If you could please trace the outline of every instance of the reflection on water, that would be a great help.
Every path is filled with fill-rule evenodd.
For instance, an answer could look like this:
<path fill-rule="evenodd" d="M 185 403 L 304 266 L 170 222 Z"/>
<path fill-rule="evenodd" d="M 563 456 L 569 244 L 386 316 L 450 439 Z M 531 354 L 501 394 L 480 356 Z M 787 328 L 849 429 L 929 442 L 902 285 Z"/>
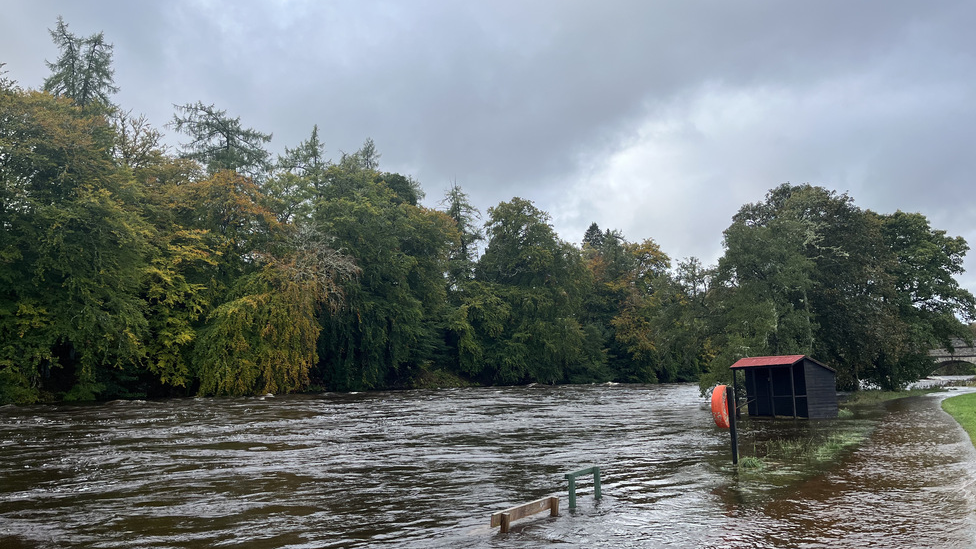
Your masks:
<path fill-rule="evenodd" d="M 863 444 L 832 467 L 817 469 L 803 465 L 791 476 L 738 474 L 729 465 L 728 434 L 715 428 L 695 385 L 492 388 L 241 399 L 198 399 L 77 406 L 0 407 L 0 547 L 376 547 L 534 547 L 546 542 L 591 547 L 972 547 L 976 541 L 975 503 L 976 453 L 960 428 L 940 410 L 937 395 L 895 401 L 884 411 L 851 419 L 870 430 Z M 511 535 L 487 527 L 490 513 L 552 494 L 562 495 L 562 517 L 540 515 L 514 523 Z M 581 479 L 577 511 L 568 512 L 563 474 L 595 464 L 603 469 L 603 500 L 593 501 L 589 482 Z M 742 437 L 743 450 L 771 429 L 812 429 L 812 422 L 745 422 Z"/>

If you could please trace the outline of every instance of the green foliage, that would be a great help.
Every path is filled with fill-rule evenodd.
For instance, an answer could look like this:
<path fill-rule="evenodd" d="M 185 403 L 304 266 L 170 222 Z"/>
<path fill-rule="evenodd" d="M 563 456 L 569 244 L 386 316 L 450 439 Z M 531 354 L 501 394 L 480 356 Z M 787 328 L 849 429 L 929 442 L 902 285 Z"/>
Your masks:
<path fill-rule="evenodd" d="M 973 318 L 974 296 L 959 287 L 954 277 L 961 272 L 961 261 L 968 248 L 963 240 L 932 230 L 923 215 L 901 213 L 885 216 L 857 208 L 849 197 L 810 185 L 794 186 L 786 184 L 770 191 L 763 203 L 744 205 L 725 234 L 726 253 L 720 261 L 714 300 L 722 310 L 717 328 L 721 350 L 705 383 L 728 377 L 728 365 L 739 357 L 772 354 L 810 354 L 838 369 L 838 386 L 857 390 L 863 381 L 894 390 L 930 372 L 933 366 L 927 350 L 948 344 L 950 338 L 968 335 L 959 318 Z"/>
<path fill-rule="evenodd" d="M 5 76 L 9 72 L 2 68 L 7 64 L 3 62 L 0 62 L 0 89 L 12 89 L 15 87 L 15 83 L 11 80 Z"/>
<path fill-rule="evenodd" d="M 765 443 L 765 460 L 783 463 L 794 463 L 801 460 L 813 463 L 827 463 L 835 461 L 844 451 L 857 447 L 863 442 L 867 435 L 866 431 L 862 428 L 850 427 L 824 433 L 818 433 L 806 438 L 787 438 L 770 440 Z"/>
<path fill-rule="evenodd" d="M 406 203 L 412 206 L 417 206 L 420 200 L 424 195 L 418 183 L 411 178 L 395 173 L 382 173 L 377 176 L 377 181 L 385 186 L 392 191 L 394 196 L 392 200 L 396 203 Z"/>
<path fill-rule="evenodd" d="M 254 254 L 266 253 L 281 228 L 274 213 L 266 205 L 267 199 L 255 182 L 251 179 L 231 171 L 222 171 L 203 179 L 187 182 L 172 186 L 167 190 L 172 201 L 173 219 L 177 227 L 199 232 L 203 255 L 219 257 L 219 261 L 206 263 L 214 267 L 202 273 L 197 281 L 209 284 L 217 297 L 231 287 L 237 278 L 255 270 Z"/>
<path fill-rule="evenodd" d="M 869 405 L 875 405 L 882 402 L 914 396 L 919 396 L 929 394 L 941 390 L 936 388 L 928 388 L 924 389 L 897 390 L 893 391 L 873 389 L 854 392 L 849 394 L 843 401 L 844 405 L 850 407 L 857 407 Z"/>
<path fill-rule="evenodd" d="M 201 242 L 202 234 L 197 231 L 180 231 L 165 236 L 167 242 L 161 242 L 158 254 L 144 272 L 144 294 L 149 308 L 148 317 L 150 332 L 147 349 L 147 367 L 163 385 L 187 387 L 191 380 L 188 352 L 196 338 L 196 322 L 210 309 L 212 296 L 208 294 L 206 284 L 192 282 L 187 278 L 192 276 L 192 264 L 197 262 L 207 265 L 215 265 L 208 250 Z"/>
<path fill-rule="evenodd" d="M 458 242 L 451 247 L 449 254 L 449 265 L 448 282 L 453 296 L 460 296 L 467 283 L 474 278 L 474 272 L 477 256 L 477 246 L 484 238 L 484 234 L 478 224 L 481 218 L 480 212 L 471 204 L 468 195 L 454 182 L 440 204 L 447 208 L 445 213 L 453 220 L 458 234 Z"/>
<path fill-rule="evenodd" d="M 971 293 L 960 287 L 954 276 L 963 272 L 962 261 L 969 247 L 963 238 L 946 236 L 945 231 L 933 230 L 924 215 L 899 212 L 880 217 L 881 239 L 890 254 L 889 280 L 893 288 L 888 299 L 894 317 L 889 324 L 887 345 L 876 359 L 871 381 L 886 389 L 900 388 L 910 382 L 925 376 L 934 369 L 928 354 L 929 349 L 948 346 L 953 337 L 968 339 L 970 331 L 958 319 L 976 319 L 976 301 Z"/>
<path fill-rule="evenodd" d="M 370 172 L 378 172 L 379 168 L 379 159 L 382 155 L 376 149 L 375 144 L 371 138 L 367 138 L 360 149 L 354 153 L 350 154 L 343 153 L 340 160 L 340 164 L 346 169 L 353 169 L 362 170 Z"/>
<path fill-rule="evenodd" d="M 0 232 L 0 278 L 6 287 L 0 294 L 0 368 L 11 370 L 3 379 L 16 386 L 17 400 L 36 399 L 42 379 L 54 368 L 67 368 L 68 376 L 83 384 L 91 384 L 99 367 L 136 368 L 142 359 L 147 325 L 139 292 L 141 270 L 145 263 L 149 230 L 137 210 L 139 193 L 130 180 L 116 170 L 111 154 L 112 130 L 103 117 L 85 113 L 70 102 L 49 95 L 12 89 L 0 91 L 0 180 Z"/>
<path fill-rule="evenodd" d="M 760 458 L 753 456 L 747 456 L 740 458 L 738 464 L 739 468 L 748 470 L 759 471 L 763 470 L 765 468 L 765 464 Z"/>
<path fill-rule="evenodd" d="M 582 241 L 584 247 L 588 246 L 594 249 L 600 248 L 603 244 L 604 240 L 604 236 L 597 223 L 593 222 L 587 229 L 584 234 Z"/>
<path fill-rule="evenodd" d="M 518 197 L 488 210 L 486 223 L 457 184 L 450 186 L 441 212 L 422 207 L 422 186 L 408 175 L 379 171 L 380 154 L 372 140 L 332 163 L 314 125 L 309 138 L 270 162 L 269 135 L 247 128 L 223 111 L 199 102 L 178 107 L 170 126 L 190 139 L 174 157 L 147 120 L 112 106 L 112 46 L 99 34 L 79 39 L 60 18 L 51 35 L 61 52 L 42 93 L 22 90 L 0 74 L 0 402 L 205 394 L 230 395 L 299 391 L 314 386 L 334 390 L 498 383 L 666 382 L 699 379 L 707 386 L 728 379 L 728 364 L 746 355 L 808 353 L 837 369 L 840 388 L 856 389 L 864 383 L 896 389 L 932 370 L 927 351 L 973 335 L 961 321 L 976 318 L 976 299 L 957 283 L 968 244 L 932 227 L 922 214 L 899 212 L 885 216 L 857 208 L 850 197 L 809 185 L 776 187 L 760 203 L 743 205 L 724 234 L 725 254 L 713 269 L 692 258 L 674 263 L 652 239 L 629 243 L 621 233 L 590 224 L 579 248 L 558 238 L 545 211 Z"/>
<path fill-rule="evenodd" d="M 566 382 L 567 376 L 595 380 L 602 379 L 602 354 L 584 351 L 587 336 L 594 337 L 594 332 L 585 333 L 578 320 L 588 276 L 577 249 L 559 240 L 548 221 L 548 216 L 526 200 L 516 198 L 489 210 L 489 220 L 486 226 L 488 245 L 476 268 L 476 278 L 482 282 L 472 286 L 461 299 L 461 304 L 450 325 L 457 336 L 461 370 L 490 383 L 516 384 L 537 381 L 548 383 Z"/>
<path fill-rule="evenodd" d="M 319 329 L 305 302 L 295 302 L 282 296 L 282 291 L 294 290 L 278 280 L 272 269 L 264 272 L 247 275 L 241 280 L 239 292 L 244 294 L 217 307 L 208 319 L 208 324 L 201 335 L 196 356 L 199 366 L 200 394 L 236 395 L 298 391 L 308 383 L 308 371 L 315 356 L 315 342 Z"/>
<path fill-rule="evenodd" d="M 327 173 L 331 163 L 324 158 L 324 144 L 318 139 L 318 126 L 314 126 L 310 137 L 293 149 L 285 148 L 285 154 L 279 156 L 274 174 L 265 182 L 263 189 L 271 201 L 281 223 L 291 222 L 300 223 L 310 221 L 314 210 L 316 197 L 322 194 L 327 181 Z"/>
<path fill-rule="evenodd" d="M 652 383 L 695 380 L 710 356 L 703 298 L 707 288 L 707 276 L 697 261 L 683 261 L 675 271 L 670 269 L 670 259 L 652 239 L 637 243 L 627 243 L 618 232 L 609 230 L 601 233 L 594 222 L 584 237 L 583 255 L 592 277 L 593 284 L 585 299 L 583 316 L 592 329 L 599 327 L 610 374 L 616 381 Z"/>
<path fill-rule="evenodd" d="M 209 315 L 206 327 L 202 330 L 195 354 L 201 394 L 240 395 L 293 392 L 302 390 L 309 385 L 309 371 L 318 361 L 316 347 L 321 329 L 317 314 L 321 306 L 333 303 L 336 308 L 342 297 L 341 283 L 356 274 L 358 270 L 349 259 L 329 248 L 310 229 L 296 235 L 292 252 L 280 259 L 269 258 L 261 270 L 239 278 L 229 300 L 219 306 Z"/>
<path fill-rule="evenodd" d="M 736 312 L 747 311 L 741 323 L 748 326 L 755 345 L 748 351 L 753 355 L 806 354 L 811 353 L 814 327 L 807 296 L 812 285 L 813 262 L 804 253 L 804 245 L 810 236 L 811 228 L 802 222 L 790 219 L 772 219 L 765 225 L 758 225 L 758 220 L 743 215 L 725 233 L 726 252 L 719 264 L 718 281 L 735 289 L 729 293 L 726 306 Z"/>
<path fill-rule="evenodd" d="M 323 319 L 324 337 L 320 340 L 319 351 L 323 359 L 319 374 L 328 386 L 343 390 L 351 390 L 407 384 L 412 376 L 428 361 L 443 361 L 446 294 L 444 274 L 447 270 L 447 251 L 456 240 L 456 233 L 450 219 L 444 214 L 411 204 L 386 185 L 383 178 L 361 166 L 346 164 L 332 167 L 330 178 L 333 183 L 326 188 L 316 207 L 316 222 L 321 232 L 335 236 L 336 245 L 355 259 L 362 271 L 361 276 L 345 285 L 346 305 L 333 316 Z"/>

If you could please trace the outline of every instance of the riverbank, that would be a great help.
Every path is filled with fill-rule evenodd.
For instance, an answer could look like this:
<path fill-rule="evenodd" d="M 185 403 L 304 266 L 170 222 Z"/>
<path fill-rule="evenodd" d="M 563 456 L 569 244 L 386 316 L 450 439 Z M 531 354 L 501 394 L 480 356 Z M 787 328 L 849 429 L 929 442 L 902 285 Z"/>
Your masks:
<path fill-rule="evenodd" d="M 976 447 L 976 393 L 969 393 L 947 398 L 942 401 L 942 408 L 960 424 L 965 429 L 974 445 Z"/>

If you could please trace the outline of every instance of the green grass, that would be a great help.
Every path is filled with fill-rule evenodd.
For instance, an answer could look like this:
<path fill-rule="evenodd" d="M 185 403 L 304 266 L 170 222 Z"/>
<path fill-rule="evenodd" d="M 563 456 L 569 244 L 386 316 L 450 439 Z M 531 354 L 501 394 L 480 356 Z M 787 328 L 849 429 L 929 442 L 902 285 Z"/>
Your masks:
<path fill-rule="evenodd" d="M 949 414 L 965 429 L 974 445 L 976 445 L 976 393 L 970 393 L 961 395 L 950 397 L 942 401 L 942 408 Z"/>

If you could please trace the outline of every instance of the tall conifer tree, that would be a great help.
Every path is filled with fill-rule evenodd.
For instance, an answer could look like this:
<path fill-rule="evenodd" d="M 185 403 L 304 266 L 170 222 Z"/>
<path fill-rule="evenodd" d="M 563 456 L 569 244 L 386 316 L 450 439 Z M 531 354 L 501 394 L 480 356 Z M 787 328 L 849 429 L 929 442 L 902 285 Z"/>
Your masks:
<path fill-rule="evenodd" d="M 86 38 L 80 38 L 68 31 L 68 26 L 59 15 L 55 30 L 50 30 L 51 37 L 60 50 L 60 57 L 54 62 L 46 62 L 52 73 L 44 82 L 43 89 L 57 96 L 70 98 L 80 107 L 87 108 L 95 104 L 111 106 L 110 96 L 119 90 L 114 84 L 112 61 L 113 46 L 105 41 L 103 33 L 99 32 Z"/>

